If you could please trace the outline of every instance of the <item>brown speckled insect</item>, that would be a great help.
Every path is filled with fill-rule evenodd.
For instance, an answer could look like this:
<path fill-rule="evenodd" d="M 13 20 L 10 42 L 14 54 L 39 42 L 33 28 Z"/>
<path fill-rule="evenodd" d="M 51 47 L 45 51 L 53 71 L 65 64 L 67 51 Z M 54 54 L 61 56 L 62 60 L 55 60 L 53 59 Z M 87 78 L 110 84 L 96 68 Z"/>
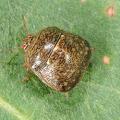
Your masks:
<path fill-rule="evenodd" d="M 23 40 L 24 42 L 23 46 L 25 53 L 25 65 L 27 69 L 31 71 L 36 75 L 38 76 L 40 80 L 47 85 L 57 91 L 64 92 L 68 91 L 71 89 L 78 83 L 87 67 L 88 67 L 89 61 L 91 54 L 91 49 L 88 42 L 80 37 L 76 35 L 63 31 L 56 27 L 49 27 L 45 29 L 44 29 L 35 35 L 36 36 L 29 35 Z"/>

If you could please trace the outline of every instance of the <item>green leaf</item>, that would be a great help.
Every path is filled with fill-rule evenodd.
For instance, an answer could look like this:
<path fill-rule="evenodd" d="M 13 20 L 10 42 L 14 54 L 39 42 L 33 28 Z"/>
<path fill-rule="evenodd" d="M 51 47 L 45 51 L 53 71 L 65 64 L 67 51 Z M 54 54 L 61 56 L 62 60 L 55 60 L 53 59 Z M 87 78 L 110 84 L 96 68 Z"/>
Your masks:
<path fill-rule="evenodd" d="M 120 120 L 120 53 L 120 1 L 118 0 L 51 0 L 11 0 L 0 0 L 0 120 Z M 46 27 L 51 26 L 56 26 L 66 31 L 74 33 L 79 35 L 88 40 L 92 47 L 96 49 L 92 54 L 91 63 L 92 66 L 89 67 L 82 80 L 74 89 L 69 92 L 68 98 L 63 94 L 50 89 L 46 86 L 35 76 L 31 74 L 31 80 L 27 83 L 22 83 L 22 79 L 25 77 L 26 72 L 22 65 L 24 61 L 24 55 L 20 48 L 21 42 L 22 44 L 22 39 L 25 35 L 25 29 L 23 23 L 23 15 L 26 19 L 26 23 L 27 27 L 29 33 L 35 33 Z M 103 63 L 102 59 L 106 54 L 110 59 L 110 64 L 107 65 Z M 109 10 L 110 6 L 113 9 Z M 111 16 L 111 12 L 113 12 Z"/>

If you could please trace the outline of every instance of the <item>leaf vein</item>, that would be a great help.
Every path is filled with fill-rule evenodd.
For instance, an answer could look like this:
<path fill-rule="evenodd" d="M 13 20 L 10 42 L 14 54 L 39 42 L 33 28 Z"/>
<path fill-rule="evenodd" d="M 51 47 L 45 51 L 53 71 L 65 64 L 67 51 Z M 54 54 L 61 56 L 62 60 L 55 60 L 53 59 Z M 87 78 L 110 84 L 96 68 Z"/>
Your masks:
<path fill-rule="evenodd" d="M 28 119 L 25 114 L 22 113 L 16 108 L 12 105 L 9 105 L 11 104 L 6 101 L 1 97 L 0 98 L 0 107 L 4 108 L 6 111 L 12 114 L 18 118 L 20 120 L 28 120 Z"/>

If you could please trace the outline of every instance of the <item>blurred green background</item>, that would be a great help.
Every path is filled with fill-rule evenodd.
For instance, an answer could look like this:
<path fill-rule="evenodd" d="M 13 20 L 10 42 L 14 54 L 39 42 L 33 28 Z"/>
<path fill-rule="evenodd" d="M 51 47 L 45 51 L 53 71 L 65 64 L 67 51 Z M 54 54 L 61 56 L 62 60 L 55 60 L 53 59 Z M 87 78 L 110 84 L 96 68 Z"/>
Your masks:
<path fill-rule="evenodd" d="M 120 120 L 120 49 L 120 0 L 0 0 L 0 120 Z M 64 94 L 54 91 L 47 87 L 36 77 L 32 75 L 31 80 L 27 83 L 22 83 L 21 80 L 25 77 L 26 72 L 22 65 L 24 61 L 24 56 L 23 52 L 19 48 L 22 42 L 21 37 L 22 39 L 25 35 L 23 24 L 23 15 L 27 20 L 27 28 L 30 33 L 35 33 L 46 27 L 51 26 L 56 26 L 66 31 L 74 33 L 79 35 L 88 40 L 92 47 L 96 49 L 92 56 L 91 61 L 92 64 L 89 67 L 82 80 L 74 89 L 69 92 L 68 99 Z M 110 58 L 110 65 L 103 64 L 102 59 L 105 54 Z"/>

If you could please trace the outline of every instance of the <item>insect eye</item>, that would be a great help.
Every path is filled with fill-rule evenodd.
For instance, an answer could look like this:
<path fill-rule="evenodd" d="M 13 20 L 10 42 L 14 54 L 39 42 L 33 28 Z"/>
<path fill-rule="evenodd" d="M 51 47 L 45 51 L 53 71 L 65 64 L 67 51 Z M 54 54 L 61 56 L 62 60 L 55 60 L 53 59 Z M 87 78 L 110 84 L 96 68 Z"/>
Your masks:
<path fill-rule="evenodd" d="M 23 44 L 21 47 L 25 50 L 27 48 L 27 44 Z"/>

